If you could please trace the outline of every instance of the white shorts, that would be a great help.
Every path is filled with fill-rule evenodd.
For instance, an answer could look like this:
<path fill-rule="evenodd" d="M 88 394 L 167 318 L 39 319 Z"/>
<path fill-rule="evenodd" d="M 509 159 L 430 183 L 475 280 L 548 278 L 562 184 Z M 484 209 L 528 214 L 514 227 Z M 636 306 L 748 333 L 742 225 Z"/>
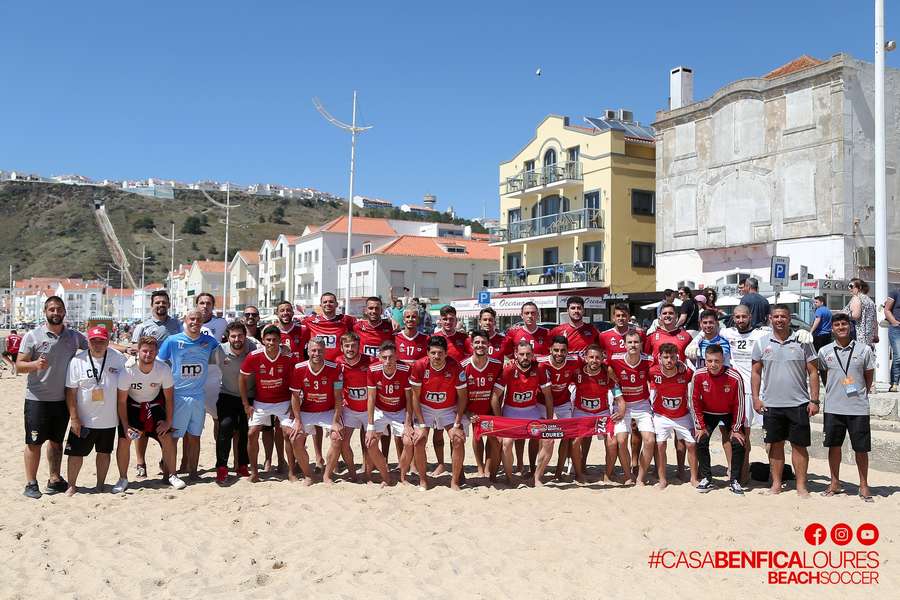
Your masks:
<path fill-rule="evenodd" d="M 636 421 L 638 431 L 654 433 L 653 416 L 652 409 L 649 400 L 645 400 L 626 404 L 625 414 L 622 420 L 616 423 L 614 431 L 615 434 L 624 433 L 630 433 L 632 429 L 632 420 Z"/>
<path fill-rule="evenodd" d="M 660 414 L 653 414 L 653 421 L 657 442 L 663 442 L 669 439 L 674 432 L 675 440 L 685 440 L 683 441 L 694 443 L 693 428 L 694 424 L 690 414 L 674 419 Z"/>
<path fill-rule="evenodd" d="M 267 403 L 256 401 L 253 405 L 253 413 L 248 423 L 248 427 L 257 427 L 268 426 L 272 424 L 271 416 L 277 418 L 282 426 L 289 427 L 294 423 L 290 413 L 291 401 L 286 401 L 275 403 Z"/>
<path fill-rule="evenodd" d="M 304 433 L 313 434 L 317 426 L 322 427 L 327 430 L 331 431 L 333 424 L 335 412 L 332 408 L 332 410 L 317 412 L 301 412 L 300 416 L 303 426 Z"/>
<path fill-rule="evenodd" d="M 763 420 L 762 416 L 754 410 L 752 396 L 750 393 L 745 393 L 745 417 L 744 426 L 747 426 L 758 429 L 762 427 Z"/>
<path fill-rule="evenodd" d="M 364 411 L 355 411 L 345 407 L 342 410 L 342 422 L 345 428 L 365 430 L 368 423 L 368 413 Z"/>
<path fill-rule="evenodd" d="M 452 407 L 443 409 L 433 409 L 422 404 L 421 409 L 424 421 L 424 425 L 428 428 L 437 428 L 444 429 L 453 425 L 456 420 L 456 408 Z M 468 429 L 469 425 L 469 420 L 467 416 L 463 415 L 461 422 L 462 428 L 465 433 Z"/>
<path fill-rule="evenodd" d="M 502 417 L 527 420 L 537 420 L 546 418 L 546 412 L 539 405 L 534 405 L 526 407 L 516 407 L 504 405 L 502 409 Z"/>
<path fill-rule="evenodd" d="M 573 406 L 571 402 L 568 402 L 561 405 L 554 407 L 555 418 L 560 419 L 565 419 L 573 417 Z"/>
<path fill-rule="evenodd" d="M 217 402 L 221 387 L 222 375 L 220 368 L 216 365 L 208 365 L 208 372 L 207 379 L 204 385 L 204 403 L 206 412 L 213 418 L 217 420 Z"/>
<path fill-rule="evenodd" d="M 375 431 L 383 435 L 390 433 L 394 436 L 402 436 L 404 432 L 404 425 L 406 417 L 406 412 L 404 408 L 397 411 L 383 411 L 376 407 L 374 415 L 375 419 Z"/>

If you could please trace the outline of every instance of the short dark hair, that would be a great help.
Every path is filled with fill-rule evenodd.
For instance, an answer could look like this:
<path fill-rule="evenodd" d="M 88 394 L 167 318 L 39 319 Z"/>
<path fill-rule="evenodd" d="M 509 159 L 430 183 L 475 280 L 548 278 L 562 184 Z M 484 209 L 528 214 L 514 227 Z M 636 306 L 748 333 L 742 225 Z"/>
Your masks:
<path fill-rule="evenodd" d="M 383 304 L 381 298 L 377 296 L 371 296 L 366 299 L 366 305 L 370 302 L 376 302 L 380 304 Z"/>
<path fill-rule="evenodd" d="M 347 341 L 351 341 L 360 342 L 360 337 L 356 332 L 348 331 L 340 336 L 341 343 Z"/>
<path fill-rule="evenodd" d="M 477 337 L 481 337 L 488 341 L 490 338 L 488 332 L 482 329 L 475 329 L 470 332 L 470 337 L 473 341 Z"/>
<path fill-rule="evenodd" d="M 780 303 L 776 304 L 772 307 L 770 312 L 773 313 L 777 310 L 781 310 L 786 311 L 790 315 L 791 311 L 788 305 Z"/>
<path fill-rule="evenodd" d="M 824 304 L 826 304 L 826 299 L 824 295 L 818 295 L 814 297 L 814 300 L 818 300 Z"/>
<path fill-rule="evenodd" d="M 286 300 L 282 300 L 277 303 L 275 308 L 276 312 L 277 312 L 279 308 L 284 305 L 288 305 L 292 310 L 293 312 L 293 305 L 290 301 Z"/>
<path fill-rule="evenodd" d="M 718 314 L 716 311 L 707 309 L 702 311 L 700 315 L 700 319 L 701 321 L 708 318 L 712 318 L 718 321 Z"/>
<path fill-rule="evenodd" d="M 144 345 L 151 345 L 158 348 L 159 342 L 155 337 L 147 335 L 143 335 L 138 339 L 137 348 L 139 348 Z"/>
<path fill-rule="evenodd" d="M 561 344 L 568 346 L 568 338 L 562 335 L 557 335 L 552 338 L 551 342 L 551 346 L 558 343 Z"/>
<path fill-rule="evenodd" d="M 668 308 L 671 308 L 677 312 L 677 310 L 674 304 L 666 302 L 660 305 L 660 314 L 664 309 Z"/>
<path fill-rule="evenodd" d="M 661 344 L 658 350 L 658 354 L 662 355 L 663 354 L 673 354 L 678 355 L 678 349 L 676 345 L 671 343 L 665 343 Z"/>
<path fill-rule="evenodd" d="M 320 297 L 320 302 L 324 297 L 329 296 L 335 299 L 335 302 L 337 299 L 336 294 L 332 292 L 324 292 Z"/>
<path fill-rule="evenodd" d="M 666 288 L 663 293 L 664 296 L 668 296 L 673 295 L 676 293 L 675 290 L 674 290 L 670 288 Z"/>
<path fill-rule="evenodd" d="M 165 289 L 161 289 L 152 292 L 150 297 L 151 305 L 155 298 L 160 297 L 165 297 L 167 301 L 171 301 L 168 293 Z"/>
<path fill-rule="evenodd" d="M 391 340 L 385 340 L 380 344 L 379 349 L 379 353 L 383 351 L 390 350 L 396 352 L 396 343 Z"/>
<path fill-rule="evenodd" d="M 836 322 L 851 322 L 850 316 L 846 313 L 840 312 L 833 313 L 831 321 L 833 325 Z"/>
<path fill-rule="evenodd" d="M 705 354 L 715 354 L 724 356 L 724 351 L 722 346 L 718 344 L 711 344 L 705 349 Z"/>
<path fill-rule="evenodd" d="M 10 332 L 10 334 L 17 334 L 17 330 L 15 329 L 11 329 Z"/>
<path fill-rule="evenodd" d="M 227 326 L 225 331 L 226 335 L 233 331 L 240 331 L 246 335 L 247 332 L 246 327 L 241 321 L 237 320 L 232 320 Z"/>
<path fill-rule="evenodd" d="M 744 284 L 751 289 L 758 290 L 759 283 L 757 279 L 753 277 L 749 277 L 742 280 L 741 283 Z"/>
<path fill-rule="evenodd" d="M 599 352 L 602 355 L 604 352 L 603 348 L 600 345 L 596 344 L 590 344 L 585 348 L 584 352 L 585 356 L 588 352 L 595 351 Z"/>
<path fill-rule="evenodd" d="M 263 329 L 261 335 L 262 339 L 268 335 L 276 334 L 275 335 L 281 336 L 281 332 L 277 326 L 273 324 L 270 324 Z"/>
<path fill-rule="evenodd" d="M 445 305 L 440 309 L 439 314 L 442 317 L 450 315 L 456 316 L 457 312 L 455 308 L 449 305 Z"/>
<path fill-rule="evenodd" d="M 212 301 L 212 303 L 215 307 L 215 298 L 211 293 L 207 292 L 202 292 L 196 296 L 195 299 L 195 305 L 198 305 L 199 303 L 200 298 L 205 297 L 203 296 L 209 297 Z"/>
<path fill-rule="evenodd" d="M 634 329 L 630 329 L 623 337 L 623 340 L 626 340 L 630 338 L 635 336 L 639 339 L 641 339 L 641 332 L 638 331 Z"/>
<path fill-rule="evenodd" d="M 566 302 L 566 306 L 568 309 L 571 305 L 575 304 L 580 305 L 583 309 L 584 305 L 584 300 L 582 296 L 572 295 L 574 296 L 569 296 Z"/>
<path fill-rule="evenodd" d="M 58 296 L 54 295 L 47 298 L 44 303 L 44 310 L 46 310 L 50 304 L 55 302 L 61 304 L 65 309 L 65 304 L 62 298 Z"/>
<path fill-rule="evenodd" d="M 683 292 L 687 296 L 690 298 L 693 298 L 693 293 L 690 287 L 688 286 L 680 286 L 679 291 Z"/>
<path fill-rule="evenodd" d="M 479 312 L 479 319 L 486 313 L 491 314 L 495 319 L 496 317 L 496 312 L 493 308 L 489 307 L 483 307 Z"/>
<path fill-rule="evenodd" d="M 428 348 L 437 347 L 447 351 L 447 342 L 445 338 L 441 336 L 433 335 L 428 338 Z"/>
<path fill-rule="evenodd" d="M 620 311 L 624 312 L 629 315 L 631 314 L 630 308 L 627 303 L 620 302 L 613 305 L 613 312 Z"/>
<path fill-rule="evenodd" d="M 532 301 L 528 301 L 524 303 L 523 303 L 520 309 L 520 315 L 526 306 L 531 306 L 535 308 L 535 309 L 539 311 L 538 307 L 536 303 Z"/>

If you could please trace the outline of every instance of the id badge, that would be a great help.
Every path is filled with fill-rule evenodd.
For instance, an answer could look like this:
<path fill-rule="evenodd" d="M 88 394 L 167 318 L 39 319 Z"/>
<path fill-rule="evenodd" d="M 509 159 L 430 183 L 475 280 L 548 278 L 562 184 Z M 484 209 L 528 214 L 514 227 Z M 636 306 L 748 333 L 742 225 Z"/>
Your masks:
<path fill-rule="evenodd" d="M 846 394 L 850 397 L 854 397 L 859 395 L 860 387 L 854 383 L 849 384 L 845 384 L 845 390 Z"/>
<path fill-rule="evenodd" d="M 96 387 L 91 390 L 91 398 L 93 402 L 102 403 L 104 402 L 104 397 L 103 388 Z"/>

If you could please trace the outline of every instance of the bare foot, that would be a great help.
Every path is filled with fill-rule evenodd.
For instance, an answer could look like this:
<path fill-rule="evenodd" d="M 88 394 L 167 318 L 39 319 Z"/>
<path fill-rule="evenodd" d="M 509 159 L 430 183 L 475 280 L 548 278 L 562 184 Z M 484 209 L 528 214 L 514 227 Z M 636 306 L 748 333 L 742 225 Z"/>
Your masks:
<path fill-rule="evenodd" d="M 455 484 L 451 482 L 450 489 L 454 491 L 458 491 L 462 488 L 457 484 Z"/>
<path fill-rule="evenodd" d="M 273 469 L 273 467 L 271 459 L 267 460 L 266 460 L 263 467 L 263 471 L 268 472 L 266 473 L 271 473 Z"/>
<path fill-rule="evenodd" d="M 534 482 L 534 486 L 535 488 L 544 487 L 544 485 L 540 478 L 535 478 Z"/>
<path fill-rule="evenodd" d="M 70 497 L 75 495 L 77 493 L 75 487 L 70 485 L 67 489 L 65 493 L 65 495 Z"/>
<path fill-rule="evenodd" d="M 302 487 L 307 487 L 311 486 L 313 482 L 311 477 L 304 477 L 304 479 L 302 479 L 300 483 Z"/>
<path fill-rule="evenodd" d="M 697 479 L 693 478 L 690 481 L 691 486 L 696 488 L 699 484 L 699 482 Z"/>
<path fill-rule="evenodd" d="M 260 480 L 259 476 L 257 472 L 253 472 L 248 480 L 252 483 L 258 483 Z"/>
<path fill-rule="evenodd" d="M 476 477 L 481 478 L 485 477 L 486 476 L 486 472 L 483 467 L 478 467 L 476 471 Z"/>
<path fill-rule="evenodd" d="M 626 479 L 622 482 L 622 485 L 627 486 L 631 486 L 635 485 L 635 480 L 629 477 L 630 478 Z"/>
<path fill-rule="evenodd" d="M 436 477 L 446 473 L 446 469 L 444 464 L 443 463 L 439 464 L 435 467 L 435 468 L 430 474 L 432 477 Z"/>
<path fill-rule="evenodd" d="M 776 495 L 781 493 L 782 491 L 779 485 L 778 487 L 777 487 L 773 486 L 759 492 L 763 495 Z"/>
<path fill-rule="evenodd" d="M 330 477 L 323 477 L 322 483 L 327 487 L 332 487 L 334 483 L 334 480 Z"/>
<path fill-rule="evenodd" d="M 800 498 L 804 498 L 805 499 L 810 497 L 809 491 L 806 489 L 797 489 L 797 493 Z"/>
<path fill-rule="evenodd" d="M 644 480 L 642 479 L 638 479 L 635 484 L 635 487 L 646 487 L 646 484 Z"/>
<path fill-rule="evenodd" d="M 581 485 L 585 485 L 587 482 L 586 478 L 583 476 L 576 476 L 574 481 Z"/>
<path fill-rule="evenodd" d="M 661 480 L 654 486 L 656 487 L 660 490 L 661 490 L 665 489 L 668 485 L 668 484 L 667 480 Z"/>
<path fill-rule="evenodd" d="M 288 480 L 293 483 L 294 483 L 300 480 L 299 479 L 296 474 L 293 470 L 289 470 L 288 473 Z"/>

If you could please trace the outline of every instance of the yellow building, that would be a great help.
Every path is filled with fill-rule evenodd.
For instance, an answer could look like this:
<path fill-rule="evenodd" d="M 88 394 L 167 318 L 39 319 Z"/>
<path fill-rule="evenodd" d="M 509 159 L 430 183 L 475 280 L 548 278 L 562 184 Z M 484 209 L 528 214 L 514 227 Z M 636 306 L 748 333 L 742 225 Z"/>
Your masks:
<path fill-rule="evenodd" d="M 534 138 L 509 161 L 499 166 L 500 226 L 494 232 L 493 244 L 502 248 L 501 269 L 491 275 L 490 291 L 497 293 L 586 289 L 585 294 L 595 296 L 600 290 L 614 294 L 649 292 L 655 289 L 655 142 L 652 128 L 635 123 L 629 111 L 606 111 L 602 118 L 586 117 L 582 126 L 569 125 L 569 118 L 550 115 L 538 125 Z"/>

